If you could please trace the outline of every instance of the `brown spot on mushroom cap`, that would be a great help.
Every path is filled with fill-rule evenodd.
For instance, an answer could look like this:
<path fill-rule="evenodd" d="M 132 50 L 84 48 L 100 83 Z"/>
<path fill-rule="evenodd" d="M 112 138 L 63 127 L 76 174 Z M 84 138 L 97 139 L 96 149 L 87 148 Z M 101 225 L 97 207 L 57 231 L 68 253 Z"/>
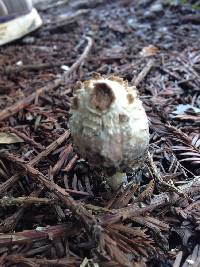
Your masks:
<path fill-rule="evenodd" d="M 115 96 L 110 86 L 105 82 L 98 82 L 100 83 L 95 83 L 94 86 L 93 91 L 91 95 L 91 105 L 95 108 L 100 110 L 103 111 L 109 108 L 114 101 L 115 100 Z"/>
<path fill-rule="evenodd" d="M 78 109 L 79 103 L 78 96 L 77 98 L 76 96 L 72 98 L 72 108 L 74 109 Z"/>
<path fill-rule="evenodd" d="M 74 87 L 74 91 L 81 89 L 82 85 L 82 82 L 78 81 L 78 83 L 77 81 Z"/>
<path fill-rule="evenodd" d="M 128 102 L 129 104 L 133 103 L 134 99 L 134 96 L 130 93 L 128 94 L 127 95 Z"/>
<path fill-rule="evenodd" d="M 129 119 L 127 115 L 123 114 L 119 114 L 119 122 L 124 123 L 122 122 L 127 122 Z"/>

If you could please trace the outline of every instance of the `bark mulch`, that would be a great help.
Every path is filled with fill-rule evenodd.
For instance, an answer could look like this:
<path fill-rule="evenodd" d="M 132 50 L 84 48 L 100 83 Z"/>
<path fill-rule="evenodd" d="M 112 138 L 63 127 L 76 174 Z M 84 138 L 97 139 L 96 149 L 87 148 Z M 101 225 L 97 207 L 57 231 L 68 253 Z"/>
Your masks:
<path fill-rule="evenodd" d="M 165 267 L 200 266 L 200 248 L 199 241 L 200 219 L 200 21 L 199 1 L 152 1 L 148 0 L 134 1 L 121 0 L 115 1 L 93 0 L 79 1 L 62 1 L 37 2 L 37 7 L 45 24 L 37 31 L 13 43 L 0 48 L 0 220 L 0 266 L 22 266 L 41 267 L 52 266 L 83 267 L 160 266 Z M 75 83 L 92 77 L 97 73 L 104 75 L 117 75 L 136 85 L 148 116 L 151 136 L 149 151 L 149 158 L 144 167 L 136 173 L 128 172 L 129 184 L 113 193 L 101 178 L 99 172 L 82 159 L 74 149 L 68 126 L 70 101 Z"/>

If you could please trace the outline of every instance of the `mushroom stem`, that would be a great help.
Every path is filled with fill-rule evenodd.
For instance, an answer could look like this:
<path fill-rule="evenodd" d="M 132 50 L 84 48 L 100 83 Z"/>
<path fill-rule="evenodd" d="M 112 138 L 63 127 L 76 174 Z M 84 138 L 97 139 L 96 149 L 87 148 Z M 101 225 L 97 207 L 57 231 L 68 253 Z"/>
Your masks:
<path fill-rule="evenodd" d="M 106 177 L 106 181 L 108 184 L 112 189 L 114 191 L 118 190 L 120 186 L 124 183 L 127 183 L 127 177 L 126 173 L 116 172 L 115 174 L 109 177 Z"/>

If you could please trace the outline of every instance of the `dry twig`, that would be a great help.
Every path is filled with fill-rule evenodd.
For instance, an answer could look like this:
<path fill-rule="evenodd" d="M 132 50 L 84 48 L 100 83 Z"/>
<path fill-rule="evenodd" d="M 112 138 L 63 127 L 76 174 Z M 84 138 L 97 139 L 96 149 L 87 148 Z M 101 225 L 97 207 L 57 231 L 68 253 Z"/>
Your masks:
<path fill-rule="evenodd" d="M 31 160 L 29 164 L 33 166 L 37 164 L 41 159 L 47 156 L 60 145 L 69 137 L 69 131 L 67 131 L 62 135 L 39 154 L 32 160 Z M 19 172 L 21 173 L 17 173 L 12 176 L 6 181 L 0 185 L 0 195 L 1 195 L 7 191 L 8 189 L 9 188 L 15 184 L 20 178 L 24 176 L 25 173 L 23 172 Z"/>
<path fill-rule="evenodd" d="M 144 68 L 139 74 L 133 81 L 133 84 L 137 87 L 144 79 L 150 71 L 153 66 L 155 61 L 152 59 L 151 59 Z"/>
<path fill-rule="evenodd" d="M 14 206 L 23 205 L 21 204 L 30 205 L 49 205 L 55 204 L 58 202 L 54 199 L 44 198 L 33 197 L 29 196 L 30 197 L 20 197 L 16 198 L 12 197 L 4 197 L 0 199 L 0 205 L 1 207 Z"/>
<path fill-rule="evenodd" d="M 62 79 L 58 79 L 53 82 L 37 90 L 30 95 L 23 99 L 18 102 L 12 106 L 8 107 L 1 111 L 0 112 L 0 121 L 2 121 L 15 114 L 26 107 L 30 105 L 35 99 L 35 98 L 48 91 L 52 90 L 56 88 L 62 83 Z"/>
<path fill-rule="evenodd" d="M 62 188 L 56 184 L 52 181 L 47 179 L 41 172 L 32 167 L 30 163 L 28 164 L 22 160 L 14 156 L 9 153 L 5 152 L 5 153 L 1 155 L 6 158 L 15 164 L 19 166 L 40 184 L 52 192 L 60 199 L 62 203 L 68 207 L 75 215 L 78 220 L 83 224 L 88 234 L 93 234 L 94 237 L 97 233 L 98 226 L 98 224 L 95 218 L 91 213 L 87 211 L 81 203 L 77 202 Z"/>
<path fill-rule="evenodd" d="M 90 37 L 86 37 L 86 39 L 88 43 L 80 57 L 78 59 L 70 68 L 67 72 L 63 74 L 63 78 L 65 82 L 66 83 L 67 83 L 69 78 L 73 75 L 73 73 L 77 71 L 83 63 L 84 61 L 87 57 L 91 49 L 93 42 L 91 38 Z"/>

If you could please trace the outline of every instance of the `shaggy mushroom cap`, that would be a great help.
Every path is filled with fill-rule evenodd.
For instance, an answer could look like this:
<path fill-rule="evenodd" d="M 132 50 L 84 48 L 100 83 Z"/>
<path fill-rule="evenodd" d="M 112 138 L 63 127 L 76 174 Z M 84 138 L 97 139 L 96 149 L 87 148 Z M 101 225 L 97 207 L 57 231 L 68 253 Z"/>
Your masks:
<path fill-rule="evenodd" d="M 108 78 L 101 77 L 83 82 L 79 82 L 74 93 L 71 109 L 71 116 L 69 124 L 74 143 L 78 147 L 78 151 L 81 156 L 88 161 L 91 165 L 106 168 L 111 168 L 123 172 L 128 168 L 137 169 L 144 160 L 148 149 L 149 139 L 149 133 L 148 120 L 144 109 L 141 102 L 138 97 L 136 88 L 128 86 L 128 83 L 117 77 Z"/>

